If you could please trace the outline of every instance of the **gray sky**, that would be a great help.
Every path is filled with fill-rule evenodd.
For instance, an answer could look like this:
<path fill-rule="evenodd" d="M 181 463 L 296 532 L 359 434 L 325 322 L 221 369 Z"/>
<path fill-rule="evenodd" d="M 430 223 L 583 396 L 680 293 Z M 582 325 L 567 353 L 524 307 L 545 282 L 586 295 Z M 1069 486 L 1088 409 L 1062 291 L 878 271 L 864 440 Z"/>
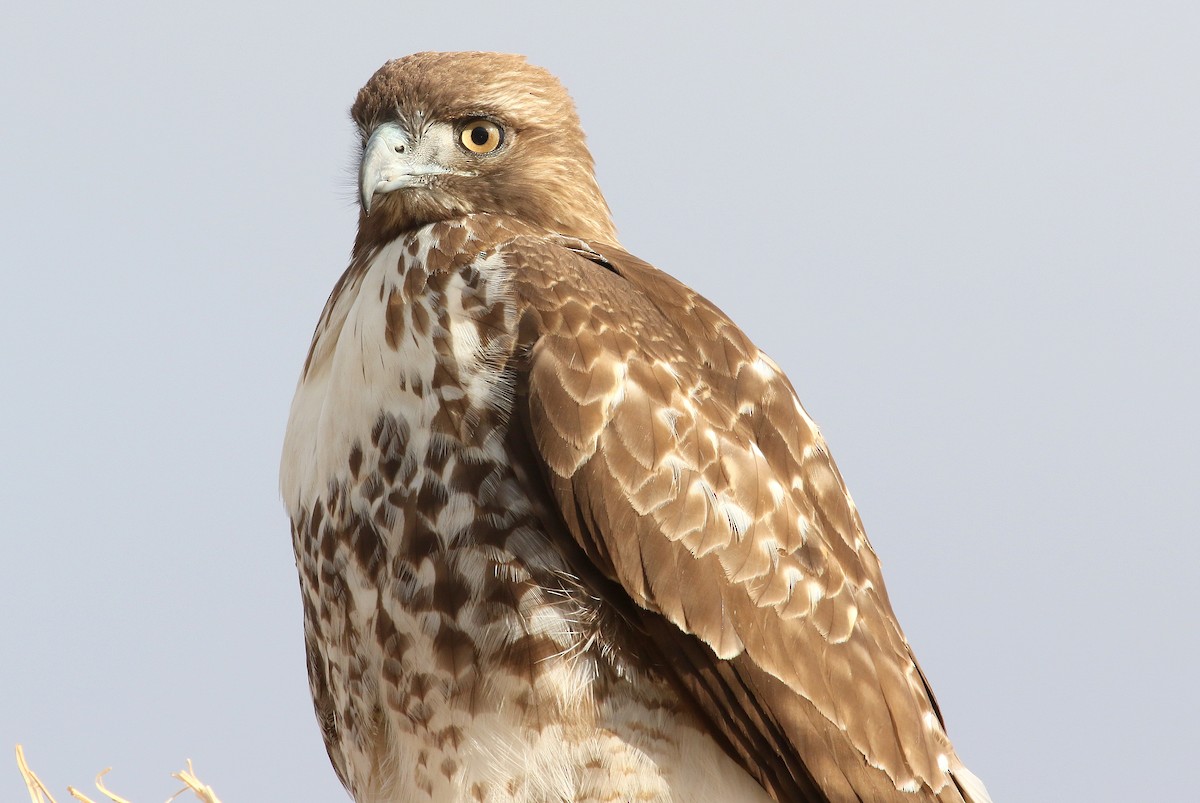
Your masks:
<path fill-rule="evenodd" d="M 298 588 L 276 474 L 288 404 L 320 307 L 345 264 L 354 229 L 351 129 L 346 112 L 358 88 L 384 60 L 424 48 L 521 51 L 562 78 L 576 98 L 625 247 L 710 296 L 783 366 L 825 432 L 883 561 L 893 604 L 937 693 L 959 753 L 1000 801 L 1188 800 L 1194 793 L 1200 492 L 1200 327 L 1200 6 L 1186 2 L 798 3 L 766 13 L 754 4 L 533 4 L 389 2 L 304 15 L 295 4 L 26 4 L 6 10 L 0 37 L 0 265 L 0 481 L 4 677 L 0 699 L 0 799 L 24 799 L 8 750 L 18 741 L 58 793 L 112 764 L 111 786 L 140 803 L 164 800 L 186 756 L 227 801 L 344 801 L 321 744 L 305 681 Z"/>

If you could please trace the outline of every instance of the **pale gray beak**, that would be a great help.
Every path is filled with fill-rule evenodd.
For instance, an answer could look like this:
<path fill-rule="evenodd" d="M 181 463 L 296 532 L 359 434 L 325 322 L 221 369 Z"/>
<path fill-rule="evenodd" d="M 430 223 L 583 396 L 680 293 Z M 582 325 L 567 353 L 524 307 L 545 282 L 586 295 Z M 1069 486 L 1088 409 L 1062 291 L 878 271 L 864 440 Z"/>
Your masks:
<path fill-rule="evenodd" d="M 413 142 L 401 127 L 395 123 L 384 123 L 374 130 L 364 148 L 359 174 L 360 196 L 364 211 L 369 215 L 376 196 L 407 187 L 426 185 L 425 177 L 451 172 L 430 160 L 428 153 L 418 153 L 417 143 Z"/>

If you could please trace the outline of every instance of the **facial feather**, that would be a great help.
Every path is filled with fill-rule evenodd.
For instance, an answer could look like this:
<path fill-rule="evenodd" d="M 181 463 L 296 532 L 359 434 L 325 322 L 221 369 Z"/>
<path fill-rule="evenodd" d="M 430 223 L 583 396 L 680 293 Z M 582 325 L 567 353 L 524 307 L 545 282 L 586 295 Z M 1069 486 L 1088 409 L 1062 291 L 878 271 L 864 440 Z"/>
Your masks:
<path fill-rule="evenodd" d="M 414 148 L 425 140 L 439 138 L 448 174 L 429 177 L 422 187 L 383 195 L 369 213 L 362 210 L 354 253 L 385 244 L 400 233 L 430 223 L 474 213 L 503 213 L 548 230 L 576 237 L 616 244 L 617 238 L 608 207 L 594 177 L 594 167 L 577 114 L 566 90 L 549 72 L 528 64 L 522 56 L 481 53 L 420 53 L 386 63 L 360 91 L 350 113 L 365 143 L 380 126 L 393 122 L 403 130 Z M 502 129 L 503 143 L 493 152 L 479 155 L 459 146 L 455 135 L 463 124 L 476 118 L 495 122 Z"/>

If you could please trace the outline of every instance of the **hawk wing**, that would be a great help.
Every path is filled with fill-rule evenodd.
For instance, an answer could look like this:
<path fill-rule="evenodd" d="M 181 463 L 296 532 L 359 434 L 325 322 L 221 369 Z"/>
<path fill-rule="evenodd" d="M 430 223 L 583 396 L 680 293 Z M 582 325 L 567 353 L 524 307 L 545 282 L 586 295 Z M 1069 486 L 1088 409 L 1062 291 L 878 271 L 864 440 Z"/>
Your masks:
<path fill-rule="evenodd" d="M 637 604 L 635 627 L 647 636 L 647 648 L 694 704 L 722 746 L 778 800 L 970 800 L 969 778 L 948 741 L 934 699 L 891 609 L 876 556 L 826 445 L 783 373 L 717 308 L 679 282 L 615 247 L 521 236 L 502 247 L 522 313 L 520 343 L 529 349 L 517 387 L 514 427 L 522 426 L 563 524 L 594 564 Z"/>

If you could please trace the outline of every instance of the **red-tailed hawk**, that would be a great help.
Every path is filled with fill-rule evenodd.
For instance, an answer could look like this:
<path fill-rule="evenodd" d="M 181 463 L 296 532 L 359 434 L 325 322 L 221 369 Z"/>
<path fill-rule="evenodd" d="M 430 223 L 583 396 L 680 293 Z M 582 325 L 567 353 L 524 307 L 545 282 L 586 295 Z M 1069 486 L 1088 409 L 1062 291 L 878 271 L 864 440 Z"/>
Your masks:
<path fill-rule="evenodd" d="M 302 589 L 308 667 L 315 707 L 333 766 L 358 803 L 393 801 L 720 801 L 987 801 L 986 792 L 955 755 L 936 704 L 889 604 L 876 557 L 823 439 L 779 368 L 708 300 L 621 249 L 572 102 L 555 78 L 514 55 L 424 52 L 385 64 L 359 93 L 351 113 L 361 135 L 361 212 L 351 260 L 321 314 L 291 411 L 281 473 Z"/>

